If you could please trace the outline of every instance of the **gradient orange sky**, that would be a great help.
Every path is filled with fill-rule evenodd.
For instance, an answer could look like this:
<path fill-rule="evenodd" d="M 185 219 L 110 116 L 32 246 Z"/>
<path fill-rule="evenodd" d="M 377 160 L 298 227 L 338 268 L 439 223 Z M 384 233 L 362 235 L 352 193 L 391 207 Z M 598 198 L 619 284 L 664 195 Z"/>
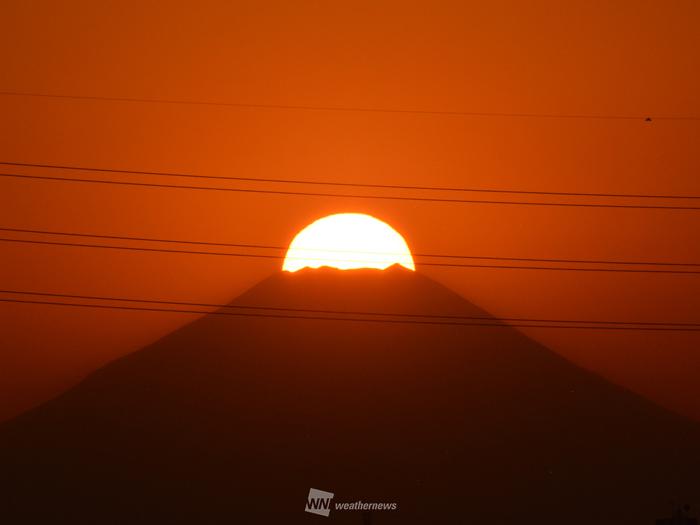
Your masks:
<path fill-rule="evenodd" d="M 60 2 L 4 1 L 0 53 L 0 91 L 269 104 L 485 112 L 603 115 L 700 116 L 700 3 L 693 1 L 637 1 L 351 2 Z M 0 96 L 0 160 L 274 178 L 557 191 L 700 195 L 700 125 L 699 121 L 512 118 L 241 108 Z M 358 199 L 238 194 L 1 179 L 0 226 L 226 242 L 286 245 L 301 228 L 322 215 L 343 212 L 370 213 L 398 229 L 415 252 L 524 257 L 681 261 L 700 262 L 700 212 L 419 203 Z M 134 350 L 190 320 L 195 316 L 0 304 L 0 418 L 8 417 L 58 393 L 101 364 Z M 280 261 L 26 245 L 1 242 L 1 288 L 65 293 L 127 296 L 203 302 L 226 302 L 280 267 Z M 498 316 L 700 322 L 700 278 L 696 276 L 418 267 L 422 271 Z M 531 330 L 526 332 L 566 357 L 668 407 L 700 419 L 700 335 L 694 333 Z M 70 174 L 4 167 L 4 173 Z M 154 177 L 123 176 L 133 180 L 153 181 Z"/>

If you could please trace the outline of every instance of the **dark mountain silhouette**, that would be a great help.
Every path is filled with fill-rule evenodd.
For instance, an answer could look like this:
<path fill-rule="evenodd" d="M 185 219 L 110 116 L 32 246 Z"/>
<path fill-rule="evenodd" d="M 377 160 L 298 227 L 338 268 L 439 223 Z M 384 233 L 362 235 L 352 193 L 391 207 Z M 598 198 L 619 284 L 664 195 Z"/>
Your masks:
<path fill-rule="evenodd" d="M 208 315 L 150 345 L 99 370 L 64 395 L 0 427 L 0 523 L 140 524 L 207 523 L 284 524 L 319 521 L 359 524 L 371 518 L 359 511 L 332 511 L 329 519 L 302 512 L 310 487 L 335 493 L 335 502 L 398 502 L 399 511 L 372 512 L 371 523 L 546 523 L 648 523 L 668 513 L 670 499 L 694 503 L 700 494 L 700 432 L 697 425 L 569 363 L 510 327 L 453 326 Z M 273 275 L 231 303 L 301 308 L 488 316 L 485 312 L 431 280 L 398 267 L 386 271 L 321 269 Z"/>

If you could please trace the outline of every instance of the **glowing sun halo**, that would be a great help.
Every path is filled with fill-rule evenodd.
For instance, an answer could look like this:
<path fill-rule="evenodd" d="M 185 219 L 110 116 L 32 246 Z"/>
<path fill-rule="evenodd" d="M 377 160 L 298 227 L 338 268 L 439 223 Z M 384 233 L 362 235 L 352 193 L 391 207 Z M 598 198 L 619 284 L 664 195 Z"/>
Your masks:
<path fill-rule="evenodd" d="M 290 244 L 283 265 L 283 271 L 294 272 L 306 267 L 316 268 L 326 266 L 340 269 L 371 268 L 384 269 L 395 264 L 401 265 L 411 270 L 415 270 L 413 258 L 404 238 L 395 230 L 384 222 L 369 215 L 354 213 L 342 213 L 324 217 L 313 222 L 298 233 Z"/>

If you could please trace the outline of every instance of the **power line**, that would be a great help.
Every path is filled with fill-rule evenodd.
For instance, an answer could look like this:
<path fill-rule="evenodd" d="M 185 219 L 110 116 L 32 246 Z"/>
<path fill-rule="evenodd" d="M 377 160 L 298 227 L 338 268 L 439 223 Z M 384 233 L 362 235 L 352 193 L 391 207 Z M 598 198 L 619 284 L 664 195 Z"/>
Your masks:
<path fill-rule="evenodd" d="M 387 184 L 339 182 L 295 179 L 282 179 L 208 175 L 180 172 L 148 171 L 66 165 L 27 163 L 0 161 L 0 165 L 4 165 L 20 167 L 41 168 L 92 172 L 189 178 L 223 180 L 262 183 L 274 183 L 347 187 L 408 190 L 417 191 L 470 192 L 481 193 L 514 194 L 555 196 L 590 197 L 623 198 L 665 199 L 700 199 L 700 196 L 694 196 L 654 194 L 589 193 L 583 192 L 573 192 L 522 190 L 483 188 L 422 186 Z"/>
<path fill-rule="evenodd" d="M 267 194 L 291 196 L 306 196 L 321 197 L 388 200 L 420 202 L 437 202 L 459 204 L 514 205 L 560 207 L 635 209 L 647 209 L 696 211 L 700 210 L 700 206 L 629 205 L 625 204 L 577 203 L 554 202 L 510 201 L 476 200 L 463 199 L 385 195 L 342 194 L 332 193 L 308 192 L 222 187 L 181 185 L 127 181 L 118 181 L 99 179 L 89 179 L 2 173 L 0 177 L 65 182 L 100 184 L 168 189 L 215 191 L 257 194 Z"/>
<path fill-rule="evenodd" d="M 487 327 L 500 328 L 536 328 L 559 329 L 609 330 L 618 331 L 667 331 L 700 332 L 700 328 L 682 327 L 648 327 L 614 326 L 552 325 L 518 324 L 476 323 L 453 321 L 446 321 L 407 319 L 388 319 L 349 317 L 340 317 L 301 315 L 286 315 L 270 313 L 262 313 L 217 311 L 209 312 L 198 310 L 173 309 L 152 307 L 142 307 L 115 305 L 103 305 L 46 301 L 0 298 L 0 302 L 23 304 L 49 305 L 58 306 L 137 311 L 216 315 L 242 317 L 267 318 L 299 320 L 313 320 L 359 322 L 419 325 Z"/>
<path fill-rule="evenodd" d="M 249 305 L 238 305 L 149 299 L 83 295 L 17 290 L 0 290 L 2 294 L 24 295 L 74 299 L 140 303 L 165 304 L 184 306 L 216 308 L 233 308 L 247 310 L 267 310 L 302 313 L 315 313 L 349 315 L 381 316 L 415 318 L 466 320 L 485 320 L 505 322 L 560 323 L 615 325 L 661 326 L 700 327 L 700 323 L 656 322 L 632 321 L 582 320 L 562 319 L 547 319 L 537 318 L 449 315 L 427 314 L 414 314 L 402 312 L 377 312 L 319 309 Z"/>
<path fill-rule="evenodd" d="M 108 102 L 137 103 L 225 107 L 248 109 L 286 110 L 303 111 L 342 112 L 378 113 L 391 114 L 408 114 L 432 116 L 476 117 L 547 119 L 594 120 L 621 120 L 651 122 L 655 120 L 666 120 L 693 121 L 700 120 L 698 116 L 672 116 L 634 115 L 539 113 L 513 112 L 480 112 L 428 110 L 333 106 L 240 103 L 175 99 L 97 96 L 68 94 L 56 94 L 32 92 L 21 92 L 3 91 L 0 95 L 5 96 L 97 101 Z"/>
<path fill-rule="evenodd" d="M 233 243 L 198 241 L 177 239 L 168 239 L 148 237 L 123 236 L 99 234 L 91 234 L 79 232 L 67 232 L 51 230 L 41 230 L 0 227 L 0 231 L 46 235 L 65 236 L 84 238 L 99 238 L 104 239 L 179 244 L 200 245 L 218 247 L 227 247 L 265 249 L 286 251 L 288 247 L 277 245 L 269 245 L 245 243 Z M 658 266 L 698 267 L 700 263 L 692 263 L 645 261 L 600 260 L 582 259 L 532 258 L 446 254 L 412 253 L 412 257 L 462 259 L 537 262 L 568 263 Z M 382 252 L 328 249 L 318 249 L 306 248 L 305 251 L 326 253 L 330 252 L 358 254 L 401 255 L 395 252 Z"/>
<path fill-rule="evenodd" d="M 147 252 L 172 253 L 218 256 L 237 257 L 262 258 L 282 260 L 287 257 L 280 255 L 201 251 L 174 249 L 107 245 L 101 244 L 72 243 L 64 242 L 6 238 L 0 238 L 0 242 L 12 242 L 30 244 L 88 248 L 120 250 Z M 700 270 L 665 270 L 643 269 L 592 268 L 558 267 L 507 265 L 471 264 L 465 263 L 418 262 L 419 266 L 474 268 L 497 269 L 540 270 L 563 271 L 596 272 L 631 273 L 680 274 L 696 275 L 700 274 Z M 304 257 L 303 260 L 310 260 L 318 262 L 333 262 L 339 259 Z M 344 262 L 352 262 L 363 263 L 368 261 L 345 259 L 340 259 Z M 300 259 L 291 256 L 291 260 Z"/>

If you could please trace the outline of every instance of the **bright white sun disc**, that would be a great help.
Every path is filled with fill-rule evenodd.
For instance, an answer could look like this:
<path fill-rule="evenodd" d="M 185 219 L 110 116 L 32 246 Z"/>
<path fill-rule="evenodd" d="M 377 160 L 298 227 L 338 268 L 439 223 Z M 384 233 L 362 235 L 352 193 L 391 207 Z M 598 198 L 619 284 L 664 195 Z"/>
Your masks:
<path fill-rule="evenodd" d="M 354 213 L 342 213 L 324 217 L 310 224 L 297 234 L 290 245 L 283 264 L 283 271 L 294 272 L 306 267 L 317 268 L 325 266 L 341 269 L 369 268 L 384 269 L 397 263 L 411 270 L 415 270 L 413 258 L 405 240 L 399 233 L 386 223 L 370 215 Z"/>

